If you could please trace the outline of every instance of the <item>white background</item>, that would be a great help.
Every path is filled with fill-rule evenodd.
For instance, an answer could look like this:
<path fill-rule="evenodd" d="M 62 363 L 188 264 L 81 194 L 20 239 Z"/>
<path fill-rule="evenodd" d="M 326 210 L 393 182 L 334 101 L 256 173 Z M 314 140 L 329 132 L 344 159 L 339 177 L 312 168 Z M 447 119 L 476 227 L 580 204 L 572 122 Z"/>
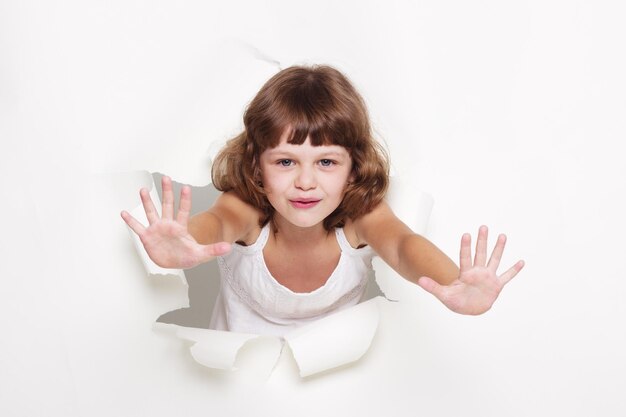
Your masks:
<path fill-rule="evenodd" d="M 0 219 L 0 274 L 0 412 L 3 416 L 182 415 L 377 415 L 479 416 L 624 415 L 626 379 L 626 277 L 624 272 L 626 167 L 622 142 L 626 133 L 626 74 L 624 8 L 619 1 L 526 1 L 316 2 L 100 1 L 58 2 L 4 0 L 0 2 L 0 120 L 2 212 Z M 208 161 L 214 145 L 239 131 L 244 107 L 269 75 L 294 63 L 329 63 L 347 73 L 366 99 L 377 134 L 388 144 L 396 174 L 435 197 L 427 236 L 455 259 L 461 234 L 483 224 L 510 237 L 504 264 L 526 259 L 527 268 L 507 287 L 492 310 L 479 318 L 454 315 L 423 291 L 397 278 L 388 291 L 402 301 L 386 310 L 371 351 L 357 365 L 301 382 L 287 356 L 267 382 L 234 374 L 209 371 L 194 363 L 182 341 L 153 332 L 150 325 L 161 313 L 186 304 L 185 288 L 168 279 L 147 279 L 134 255 L 118 211 L 134 207 L 142 170 L 167 173 L 179 181 L 201 186 L 209 181 Z"/>

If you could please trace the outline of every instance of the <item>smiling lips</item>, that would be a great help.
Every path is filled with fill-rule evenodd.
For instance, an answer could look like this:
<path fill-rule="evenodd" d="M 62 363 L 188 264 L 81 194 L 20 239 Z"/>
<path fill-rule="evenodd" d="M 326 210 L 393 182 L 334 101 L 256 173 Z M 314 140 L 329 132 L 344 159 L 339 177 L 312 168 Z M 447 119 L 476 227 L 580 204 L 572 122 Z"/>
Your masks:
<path fill-rule="evenodd" d="M 292 206 L 296 208 L 300 208 L 304 209 L 313 207 L 322 200 L 316 199 L 296 199 L 294 200 L 289 200 Z"/>

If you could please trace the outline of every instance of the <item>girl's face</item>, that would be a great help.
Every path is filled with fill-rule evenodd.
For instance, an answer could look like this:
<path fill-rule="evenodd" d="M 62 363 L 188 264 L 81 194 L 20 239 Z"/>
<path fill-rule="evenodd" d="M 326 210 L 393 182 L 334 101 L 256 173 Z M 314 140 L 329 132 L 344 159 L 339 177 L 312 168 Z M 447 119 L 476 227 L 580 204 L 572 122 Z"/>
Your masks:
<path fill-rule="evenodd" d="M 333 145 L 311 146 L 309 137 L 302 145 L 287 144 L 287 135 L 284 133 L 278 146 L 265 150 L 260 156 L 260 163 L 263 186 L 269 201 L 276 211 L 276 221 L 280 223 L 283 219 L 298 227 L 306 228 L 318 225 L 339 206 L 343 198 L 347 184 L 351 177 L 352 161 L 348 152 L 343 146 Z"/>

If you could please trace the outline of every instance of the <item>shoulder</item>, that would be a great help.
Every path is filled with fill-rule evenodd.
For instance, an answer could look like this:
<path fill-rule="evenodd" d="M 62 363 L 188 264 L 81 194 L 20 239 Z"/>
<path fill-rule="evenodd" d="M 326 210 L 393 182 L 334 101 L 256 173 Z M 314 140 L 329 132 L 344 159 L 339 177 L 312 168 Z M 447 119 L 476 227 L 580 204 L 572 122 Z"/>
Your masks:
<path fill-rule="evenodd" d="M 246 202 L 234 192 L 230 191 L 223 193 L 218 197 L 210 211 L 220 219 L 222 223 L 225 236 L 227 240 L 236 241 L 241 241 L 247 243 L 251 241 L 255 241 L 260 232 L 259 221 L 262 214 L 257 208 Z"/>
<path fill-rule="evenodd" d="M 356 248 L 365 245 L 360 240 L 356 232 L 353 220 L 347 220 L 343 228 L 343 232 L 346 239 L 351 247 Z"/>
<path fill-rule="evenodd" d="M 366 245 L 376 245 L 376 241 L 382 237 L 391 233 L 395 234 L 400 233 L 411 233 L 410 229 L 398 219 L 386 202 L 382 201 L 366 214 L 354 220 L 347 221 L 344 230 L 346 237 L 352 246 L 355 247 Z"/>
<path fill-rule="evenodd" d="M 412 230 L 397 217 L 386 202 L 382 200 L 373 210 L 353 221 L 354 232 L 360 244 L 367 244 L 372 246 L 378 251 L 381 245 L 389 244 L 406 235 L 414 234 Z"/>
<path fill-rule="evenodd" d="M 243 200 L 236 192 L 232 191 L 228 191 L 222 193 L 216 200 L 213 207 L 222 210 L 241 210 L 252 213 L 253 212 L 258 212 L 258 210 L 250 204 Z"/>

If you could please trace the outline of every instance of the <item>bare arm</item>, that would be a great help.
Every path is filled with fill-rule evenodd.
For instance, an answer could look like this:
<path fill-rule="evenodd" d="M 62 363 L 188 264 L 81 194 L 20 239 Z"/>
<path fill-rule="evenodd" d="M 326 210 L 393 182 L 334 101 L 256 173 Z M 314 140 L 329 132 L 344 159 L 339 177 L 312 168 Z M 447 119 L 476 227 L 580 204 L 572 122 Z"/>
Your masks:
<path fill-rule="evenodd" d="M 486 226 L 481 226 L 478 233 L 475 257 L 471 258 L 471 236 L 465 233 L 461 239 L 460 260 L 460 269 L 434 245 L 424 238 L 415 234 L 395 216 L 384 202 L 373 211 L 355 222 L 355 231 L 358 237 L 371 245 L 386 262 L 405 278 L 415 283 L 436 297 L 451 310 L 463 314 L 481 314 L 489 310 L 499 295 L 502 289 L 524 267 L 524 261 L 519 261 L 499 276 L 497 272 L 506 241 L 506 235 L 499 235 L 491 256 L 487 260 L 487 245 L 488 231 Z"/>
<path fill-rule="evenodd" d="M 219 197 L 211 208 L 190 218 L 188 228 L 190 233 L 199 244 L 206 244 L 218 242 L 227 242 L 232 243 L 241 240 L 245 241 L 248 235 L 258 224 L 260 213 L 253 207 L 241 200 L 238 196 L 231 192 L 226 192 Z"/>
<path fill-rule="evenodd" d="M 383 202 L 371 212 L 354 222 L 356 233 L 359 239 L 371 246 L 387 264 L 402 276 L 413 283 L 417 283 L 422 276 L 429 276 L 442 285 L 451 284 L 459 275 L 459 269 L 455 263 L 437 247 L 425 238 L 415 233 L 407 226 L 397 218 L 387 204 Z"/>

